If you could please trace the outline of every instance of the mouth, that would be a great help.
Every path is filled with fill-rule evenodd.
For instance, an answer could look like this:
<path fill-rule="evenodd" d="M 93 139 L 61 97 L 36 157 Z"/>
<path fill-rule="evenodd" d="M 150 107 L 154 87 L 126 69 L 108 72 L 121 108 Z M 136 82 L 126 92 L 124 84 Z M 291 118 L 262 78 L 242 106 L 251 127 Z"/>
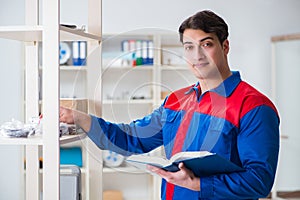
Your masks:
<path fill-rule="evenodd" d="M 201 63 L 193 64 L 192 66 L 195 68 L 201 68 L 206 66 L 210 63 L 206 62 L 205 63 Z"/>

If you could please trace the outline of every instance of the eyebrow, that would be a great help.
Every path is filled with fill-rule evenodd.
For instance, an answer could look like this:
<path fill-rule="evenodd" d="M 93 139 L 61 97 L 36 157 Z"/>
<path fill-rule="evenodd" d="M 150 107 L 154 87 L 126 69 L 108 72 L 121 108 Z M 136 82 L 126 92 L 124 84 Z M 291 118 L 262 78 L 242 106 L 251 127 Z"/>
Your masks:
<path fill-rule="evenodd" d="M 207 36 L 209 37 L 206 37 L 200 40 L 199 42 L 202 42 L 209 39 L 214 40 L 213 37 Z M 190 44 L 193 42 L 186 41 L 188 42 L 183 42 L 183 44 Z"/>

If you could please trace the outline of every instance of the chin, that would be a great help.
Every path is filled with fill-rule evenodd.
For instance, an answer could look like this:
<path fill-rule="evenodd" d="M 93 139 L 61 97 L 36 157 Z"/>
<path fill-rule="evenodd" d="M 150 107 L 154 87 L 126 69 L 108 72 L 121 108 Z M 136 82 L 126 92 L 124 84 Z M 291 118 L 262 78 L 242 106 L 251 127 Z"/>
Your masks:
<path fill-rule="evenodd" d="M 203 70 L 202 70 L 196 67 L 192 67 L 191 70 L 194 75 L 198 78 L 202 78 L 200 79 L 204 78 L 206 73 L 202 71 L 205 71 Z"/>
<path fill-rule="evenodd" d="M 194 75 L 197 79 L 201 80 L 205 79 L 206 76 L 202 73 L 197 72 L 195 73 L 194 71 Z"/>

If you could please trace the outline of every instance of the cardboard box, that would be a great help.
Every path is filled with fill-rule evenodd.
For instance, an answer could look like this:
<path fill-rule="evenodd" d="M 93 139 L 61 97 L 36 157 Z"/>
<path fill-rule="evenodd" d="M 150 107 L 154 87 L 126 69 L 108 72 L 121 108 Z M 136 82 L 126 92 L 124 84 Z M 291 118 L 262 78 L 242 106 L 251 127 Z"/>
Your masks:
<path fill-rule="evenodd" d="M 107 190 L 103 192 L 103 200 L 123 200 L 123 196 L 121 191 L 115 190 Z"/>
<path fill-rule="evenodd" d="M 88 106 L 87 99 L 61 99 L 60 102 L 60 106 L 61 106 L 74 109 L 87 113 Z"/>
<path fill-rule="evenodd" d="M 168 91 L 162 91 L 161 94 L 161 99 L 164 99 L 172 92 Z"/>

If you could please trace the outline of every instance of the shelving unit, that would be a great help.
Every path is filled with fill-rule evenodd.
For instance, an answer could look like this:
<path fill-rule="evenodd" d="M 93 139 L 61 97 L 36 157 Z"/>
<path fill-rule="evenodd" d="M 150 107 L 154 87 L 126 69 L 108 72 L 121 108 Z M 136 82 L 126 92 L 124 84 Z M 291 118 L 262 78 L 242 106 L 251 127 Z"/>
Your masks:
<path fill-rule="evenodd" d="M 0 27 L 0 37 L 2 38 L 24 42 L 25 48 L 25 119 L 34 116 L 38 116 L 40 111 L 40 103 L 42 103 L 43 123 L 43 133 L 41 137 L 36 136 L 27 138 L 0 138 L 0 145 L 22 145 L 26 147 L 26 199 L 31 200 L 39 200 L 42 191 L 43 200 L 48 200 L 59 199 L 59 176 L 60 156 L 59 149 L 60 145 L 80 140 L 84 143 L 86 149 L 85 154 L 85 158 L 86 166 L 84 167 L 86 192 L 86 199 L 102 199 L 101 179 L 102 173 L 102 168 L 101 155 L 98 148 L 88 139 L 84 139 L 84 135 L 68 136 L 59 137 L 59 115 L 60 83 L 59 77 L 60 73 L 59 62 L 59 41 L 88 41 L 88 54 L 92 58 L 86 68 L 87 85 L 92 87 L 87 88 L 86 97 L 88 101 L 88 112 L 92 114 L 100 115 L 101 89 L 101 82 L 98 82 L 99 74 L 101 74 L 101 48 L 100 44 L 101 40 L 101 0 L 89 0 L 89 20 L 87 28 L 88 32 L 85 32 L 60 26 L 60 0 L 46 0 L 42 2 L 42 8 L 39 12 L 39 0 L 26 0 L 25 6 L 26 12 L 25 20 L 27 24 L 20 26 L 10 26 Z M 39 163 L 39 153 L 40 147 L 42 150 L 43 161 L 42 186 L 44 188 L 40 188 Z M 38 57 L 39 42 L 43 45 L 42 65 L 42 70 L 39 68 Z M 42 77 L 42 91 L 43 95 L 41 100 L 39 100 L 39 71 L 41 71 Z M 39 14 L 43 21 L 39 24 Z M 97 159 L 91 152 L 99 157 Z"/>
<path fill-rule="evenodd" d="M 170 92 L 175 90 L 195 83 L 196 79 L 188 68 L 183 57 L 183 50 L 179 40 L 178 34 L 173 32 L 169 32 L 153 29 L 155 30 L 138 30 L 121 34 L 104 34 L 103 39 L 103 71 L 102 76 L 105 87 L 103 89 L 103 116 L 107 119 L 120 122 L 129 122 L 138 117 L 144 116 L 160 105 L 165 95 L 161 92 Z M 149 40 L 153 41 L 153 49 L 154 61 L 153 65 L 130 66 L 122 63 L 122 59 L 127 59 L 134 50 L 127 52 L 122 51 L 121 43 L 126 40 L 131 41 L 138 41 Z M 116 116 L 122 115 L 122 111 L 118 108 L 114 109 L 113 106 L 127 106 L 129 109 L 131 105 L 137 105 L 142 106 L 149 108 L 142 113 L 132 114 L 131 118 L 123 118 L 113 119 L 111 115 L 111 111 L 116 113 Z M 133 98 L 136 96 L 143 97 L 139 99 Z M 130 108 L 128 111 L 132 111 Z"/>
<path fill-rule="evenodd" d="M 102 50 L 103 54 L 103 71 L 102 75 L 104 88 L 102 92 L 103 100 L 103 110 L 102 114 L 103 118 L 111 122 L 124 123 L 128 123 L 138 118 L 140 118 L 150 113 L 156 108 L 161 105 L 166 95 L 174 90 L 194 84 L 197 80 L 189 70 L 182 56 L 182 46 L 179 41 L 178 34 L 173 32 L 166 32 L 158 30 L 146 30 L 145 32 L 137 30 L 137 31 L 128 32 L 123 34 L 104 34 Z M 160 178 L 149 174 L 123 163 L 120 167 L 112 168 L 104 167 L 103 182 L 104 189 L 114 189 L 122 191 L 125 199 L 160 199 Z M 130 66 L 123 64 L 122 59 L 128 59 L 128 55 L 135 51 L 126 52 L 122 52 L 121 47 L 121 43 L 125 40 L 134 41 L 143 40 L 149 40 L 153 41 L 153 50 L 154 60 L 153 65 Z M 114 185 L 110 181 L 118 179 L 118 184 Z M 132 193 L 131 188 L 137 188 L 138 192 Z M 133 180 L 129 187 L 128 178 Z M 132 99 L 137 96 L 143 98 L 139 99 Z M 157 151 L 153 154 L 159 154 L 161 151 Z"/>

